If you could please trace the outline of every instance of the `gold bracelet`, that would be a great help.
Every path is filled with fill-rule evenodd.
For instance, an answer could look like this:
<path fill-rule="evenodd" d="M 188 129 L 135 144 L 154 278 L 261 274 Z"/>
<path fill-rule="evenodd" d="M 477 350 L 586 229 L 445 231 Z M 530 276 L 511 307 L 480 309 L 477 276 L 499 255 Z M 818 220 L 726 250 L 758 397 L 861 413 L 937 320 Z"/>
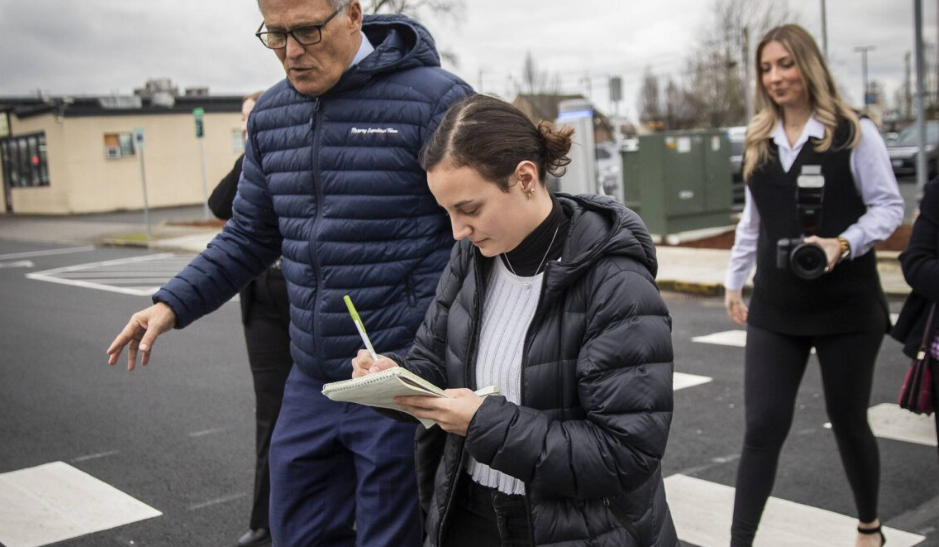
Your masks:
<path fill-rule="evenodd" d="M 844 260 L 849 256 L 851 251 L 850 244 L 844 237 L 839 236 L 836 240 L 840 243 L 841 249 L 841 254 L 839 260 L 839 262 Z"/>

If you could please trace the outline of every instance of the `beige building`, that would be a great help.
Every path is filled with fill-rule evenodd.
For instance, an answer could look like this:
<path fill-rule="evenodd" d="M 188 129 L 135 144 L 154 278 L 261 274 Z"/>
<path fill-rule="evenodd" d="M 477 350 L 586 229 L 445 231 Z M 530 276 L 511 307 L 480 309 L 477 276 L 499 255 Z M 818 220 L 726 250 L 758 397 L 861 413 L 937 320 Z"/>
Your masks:
<path fill-rule="evenodd" d="M 8 213 L 60 215 L 142 209 L 144 205 L 141 158 L 145 169 L 149 207 L 161 207 L 197 204 L 203 201 L 203 179 L 199 140 L 196 136 L 193 108 L 204 108 L 204 137 L 205 175 L 209 193 L 230 169 L 243 150 L 244 142 L 241 133 L 241 97 L 202 96 L 136 96 L 79 98 L 57 97 L 48 98 L 0 97 L 0 171 L 4 191 L 0 197 L 0 210 Z M 142 148 L 134 139 L 134 130 L 143 130 L 144 141 Z"/>

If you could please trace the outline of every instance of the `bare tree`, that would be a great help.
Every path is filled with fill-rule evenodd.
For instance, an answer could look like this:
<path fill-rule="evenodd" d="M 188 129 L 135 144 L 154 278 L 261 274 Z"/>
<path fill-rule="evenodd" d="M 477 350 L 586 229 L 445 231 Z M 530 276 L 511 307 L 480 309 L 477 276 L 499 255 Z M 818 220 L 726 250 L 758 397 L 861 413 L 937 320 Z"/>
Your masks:
<path fill-rule="evenodd" d="M 403 14 L 422 22 L 428 19 L 433 19 L 450 24 L 458 24 L 463 16 L 465 8 L 465 0 L 365 0 L 361 2 L 364 13 L 368 14 L 391 13 Z M 456 66 L 460 65 L 456 54 L 448 50 L 439 50 L 440 57 Z"/>
<path fill-rule="evenodd" d="M 388 13 L 401 13 L 419 19 L 424 14 L 429 13 L 439 17 L 451 19 L 457 19 L 462 16 L 465 5 L 463 0 L 365 0 L 362 4 L 364 11 L 369 14 Z"/>
<path fill-rule="evenodd" d="M 547 87 L 548 75 L 545 71 L 539 70 L 532 56 L 531 51 L 527 51 L 526 54 L 522 74 L 522 91 L 531 95 L 541 93 Z"/>
<path fill-rule="evenodd" d="M 694 102 L 690 92 L 682 89 L 670 78 L 664 92 L 665 103 L 664 112 L 664 123 L 665 129 L 673 130 L 678 129 L 689 129 L 695 127 L 697 123 Z"/>
<path fill-rule="evenodd" d="M 638 108 L 640 122 L 654 128 L 661 128 L 664 122 L 661 104 L 661 95 L 657 76 L 653 74 L 650 67 L 646 67 L 642 86 L 640 92 Z"/>
<path fill-rule="evenodd" d="M 561 86 L 560 76 L 556 73 L 552 74 L 548 71 L 540 69 L 531 52 L 529 50 L 526 54 L 522 70 L 521 81 L 517 81 L 512 77 L 516 94 L 540 95 L 541 94 L 559 94 Z"/>
<path fill-rule="evenodd" d="M 688 58 L 688 78 L 685 84 L 685 96 L 690 100 L 698 126 L 710 128 L 745 124 L 745 110 L 744 81 L 752 87 L 754 81 L 753 72 L 743 74 L 744 54 L 752 60 L 757 42 L 769 29 L 782 24 L 798 22 L 798 18 L 789 8 L 787 0 L 713 0 L 713 20 L 702 31 L 703 38 Z M 749 51 L 743 52 L 743 40 L 744 28 L 756 39 L 751 40 Z"/>

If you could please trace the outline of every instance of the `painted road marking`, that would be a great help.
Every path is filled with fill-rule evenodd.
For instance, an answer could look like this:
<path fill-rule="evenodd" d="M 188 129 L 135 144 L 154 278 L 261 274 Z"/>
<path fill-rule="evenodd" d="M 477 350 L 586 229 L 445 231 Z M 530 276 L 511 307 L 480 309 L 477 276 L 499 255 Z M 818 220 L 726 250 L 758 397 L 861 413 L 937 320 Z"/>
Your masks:
<path fill-rule="evenodd" d="M 5 262 L 0 262 L 0 269 L 19 268 L 32 268 L 35 266 L 33 262 L 29 260 L 19 260 L 21 261 Z"/>
<path fill-rule="evenodd" d="M 747 335 L 745 330 L 733 330 L 714 333 L 709 335 L 695 337 L 691 338 L 693 342 L 744 348 L 746 345 Z M 815 348 L 811 348 L 811 355 L 816 353 Z"/>
<path fill-rule="evenodd" d="M 14 253 L 0 255 L 0 260 L 4 260 L 35 257 L 42 256 L 48 256 L 74 253 L 87 252 L 95 250 L 95 246 L 81 246 L 83 247 L 78 247 L 37 251 Z"/>
<path fill-rule="evenodd" d="M 714 380 L 710 377 L 689 374 L 685 373 L 675 372 L 673 376 L 673 390 L 676 391 L 708 383 Z"/>
<path fill-rule="evenodd" d="M 247 497 L 248 493 L 239 493 L 207 501 L 202 503 L 190 505 L 189 510 L 194 511 L 208 507 L 242 499 Z"/>
<path fill-rule="evenodd" d="M 934 417 L 915 414 L 900 407 L 896 404 L 884 403 L 869 408 L 868 417 L 873 433 L 877 437 L 935 447 L 938 443 L 936 434 Z M 831 429 L 831 423 L 826 423 L 823 427 Z"/>
<path fill-rule="evenodd" d="M 162 513 L 103 482 L 63 462 L 54 462 L 32 468 L 0 474 L 0 541 L 7 547 L 37 547 L 160 516 Z"/>
<path fill-rule="evenodd" d="M 729 544 L 734 495 L 734 488 L 680 474 L 665 478 L 667 497 L 680 539 L 702 547 L 723 547 Z M 777 498 L 771 497 L 767 504 L 755 542 L 755 547 L 830 547 L 834 545 L 853 545 L 856 537 L 857 519 L 829 511 Z M 884 531 L 891 547 L 911 547 L 922 542 L 925 537 L 884 526 Z"/>
<path fill-rule="evenodd" d="M 30 279 L 137 296 L 150 296 L 164 283 L 174 276 L 189 261 L 177 257 L 171 252 L 151 255 L 71 266 L 27 274 L 26 277 Z M 134 276 L 144 272 L 151 276 L 158 272 L 162 274 L 158 277 L 140 278 Z M 75 278 L 79 273 L 92 274 L 90 278 Z M 111 274 L 114 270 L 131 274 L 118 275 Z M 125 283 L 133 285 L 124 287 Z M 137 267 L 129 268 L 130 264 Z"/>
<path fill-rule="evenodd" d="M 692 338 L 692 342 L 738 347 L 746 347 L 746 330 L 730 330 Z"/>
<path fill-rule="evenodd" d="M 192 256 L 163 253 L 150 255 L 70 266 L 26 274 L 29 279 L 136 296 L 150 296 L 191 262 Z M 237 302 L 239 298 L 236 294 L 231 301 Z"/>

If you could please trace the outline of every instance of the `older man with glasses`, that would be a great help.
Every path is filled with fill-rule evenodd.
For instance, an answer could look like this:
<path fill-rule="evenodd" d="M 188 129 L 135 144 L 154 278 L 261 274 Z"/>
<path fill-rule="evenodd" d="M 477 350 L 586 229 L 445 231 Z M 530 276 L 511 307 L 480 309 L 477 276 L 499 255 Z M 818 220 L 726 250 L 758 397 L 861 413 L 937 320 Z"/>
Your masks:
<path fill-rule="evenodd" d="M 361 343 L 341 297 L 350 294 L 378 350 L 384 352 L 406 352 L 433 296 L 453 243 L 447 219 L 430 194 L 416 155 L 451 103 L 472 92 L 466 83 L 442 70 L 432 37 L 422 26 L 403 16 L 364 16 L 358 0 L 258 0 L 264 22 L 255 34 L 282 62 L 287 78 L 261 96 L 249 118 L 245 160 L 231 219 L 207 249 L 153 296 L 154 305 L 136 314 L 108 348 L 109 363 L 114 365 L 127 345 L 129 369 L 149 362 L 156 337 L 173 328 L 181 328 L 222 305 L 281 255 L 290 300 L 292 369 L 270 448 L 271 497 L 270 524 L 274 545 L 285 547 L 314 545 L 395 547 L 420 545 L 421 535 L 414 461 L 414 426 L 385 418 L 364 407 L 328 401 L 320 392 L 324 383 L 351 377 L 351 359 Z"/>

